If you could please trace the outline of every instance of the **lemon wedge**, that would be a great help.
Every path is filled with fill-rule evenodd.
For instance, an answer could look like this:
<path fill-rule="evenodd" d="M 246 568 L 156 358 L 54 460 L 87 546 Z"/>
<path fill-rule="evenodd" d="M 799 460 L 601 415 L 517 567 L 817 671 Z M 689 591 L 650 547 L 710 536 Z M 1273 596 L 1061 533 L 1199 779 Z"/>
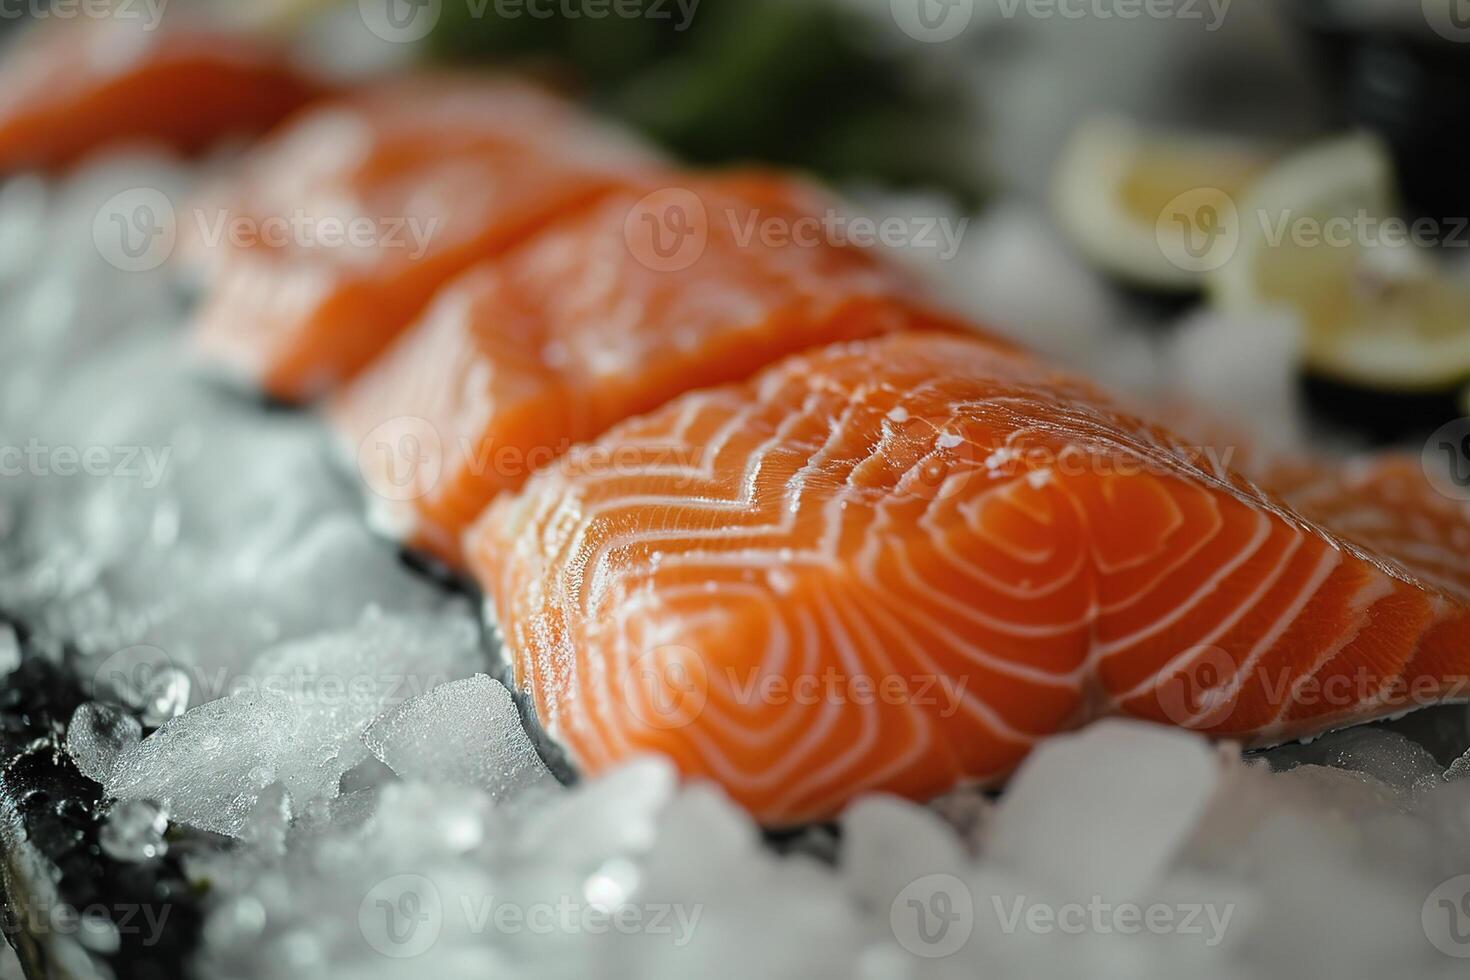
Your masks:
<path fill-rule="evenodd" d="M 1205 274 L 1216 268 L 1238 239 L 1236 200 L 1244 188 L 1269 167 L 1273 155 L 1258 146 L 1235 140 L 1189 134 L 1153 132 L 1121 117 L 1102 116 L 1080 125 L 1059 159 L 1053 183 L 1053 206 L 1059 226 L 1091 263 L 1130 283 L 1167 291 L 1188 291 L 1200 288 Z"/>
<path fill-rule="evenodd" d="M 1300 319 L 1304 334 L 1304 355 L 1310 368 L 1328 377 L 1369 387 L 1396 390 L 1425 390 L 1449 387 L 1470 376 L 1470 288 L 1444 275 L 1427 242 L 1454 230 L 1437 225 L 1413 224 L 1394 218 L 1393 170 L 1385 149 L 1373 136 L 1350 136 L 1310 148 L 1281 162 L 1253 185 L 1238 206 L 1240 236 L 1232 255 L 1208 276 L 1208 291 L 1214 304 L 1228 312 L 1286 308 Z"/>

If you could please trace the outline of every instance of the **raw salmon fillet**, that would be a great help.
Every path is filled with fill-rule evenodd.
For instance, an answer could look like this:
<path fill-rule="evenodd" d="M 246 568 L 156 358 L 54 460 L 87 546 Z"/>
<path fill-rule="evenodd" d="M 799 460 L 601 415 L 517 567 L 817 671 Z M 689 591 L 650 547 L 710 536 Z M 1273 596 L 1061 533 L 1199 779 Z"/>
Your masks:
<path fill-rule="evenodd" d="M 346 391 L 332 412 L 346 452 L 355 457 L 367 483 L 375 524 L 458 567 L 462 532 L 499 492 L 520 486 L 530 473 L 631 415 L 651 410 L 687 390 L 743 379 L 786 355 L 835 341 L 918 327 L 947 328 L 949 320 L 915 302 L 909 280 L 866 249 L 811 242 L 799 244 L 754 228 L 785 230 L 801 219 L 822 216 L 834 205 L 816 189 L 788 178 L 753 172 L 684 180 L 680 187 L 620 192 L 553 226 L 501 259 L 484 263 L 444 290 L 423 319 Z M 665 233 L 662 256 L 646 233 L 653 226 Z"/>
<path fill-rule="evenodd" d="M 199 152 L 228 137 L 259 134 L 320 93 L 321 86 L 291 65 L 284 54 L 268 43 L 242 36 L 203 32 L 186 26 L 148 28 L 139 4 L 137 20 L 118 17 L 47 20 L 28 33 L 0 63 L 0 172 L 64 167 L 102 148 L 123 144 L 160 144 L 185 153 Z"/>
<path fill-rule="evenodd" d="M 357 374 L 415 318 L 442 284 L 479 260 L 501 252 L 560 214 L 575 210 L 647 169 L 654 157 L 585 117 L 569 104 L 524 82 L 497 78 L 440 76 L 390 82 L 300 116 L 258 150 L 234 185 L 217 190 L 201 202 L 186 250 L 208 283 L 195 339 L 206 354 L 227 364 L 281 400 L 306 400 Z"/>
<path fill-rule="evenodd" d="M 1331 505 L 1312 489 L 1326 469 L 1280 476 L 1300 511 L 1125 410 L 1098 389 L 1022 355 L 955 336 L 904 333 L 792 357 L 742 385 L 698 391 L 621 425 L 490 508 L 467 538 L 470 561 L 498 620 L 511 673 L 545 729 L 580 770 L 595 774 L 639 752 L 665 753 L 687 776 L 712 778 L 768 825 L 829 818 L 860 792 L 887 791 L 922 800 L 959 784 L 1002 781 L 1041 738 L 1106 715 L 1130 715 L 1263 745 L 1465 696 L 1470 654 L 1467 559 L 1470 519 L 1459 504 L 1437 509 L 1433 527 L 1375 526 L 1365 517 L 1404 473 L 1392 462 L 1364 469 Z"/>

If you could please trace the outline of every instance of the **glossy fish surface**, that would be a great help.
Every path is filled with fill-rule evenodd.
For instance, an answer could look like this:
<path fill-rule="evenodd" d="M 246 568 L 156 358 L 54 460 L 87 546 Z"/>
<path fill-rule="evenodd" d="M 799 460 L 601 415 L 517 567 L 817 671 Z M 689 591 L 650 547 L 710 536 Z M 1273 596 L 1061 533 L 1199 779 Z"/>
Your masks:
<path fill-rule="evenodd" d="M 391 534 L 458 567 L 462 533 L 498 493 L 519 487 L 531 473 L 632 415 L 652 410 L 685 391 L 748 378 L 780 357 L 836 341 L 858 339 L 904 329 L 962 329 L 956 320 L 918 301 L 914 283 L 871 249 L 778 237 L 775 231 L 812 226 L 834 207 L 825 195 L 799 181 L 758 171 L 683 179 L 678 186 L 614 192 L 594 206 L 556 222 L 513 251 L 477 267 L 444 289 L 423 318 L 335 401 L 332 413 L 344 447 L 365 478 L 376 523 Z"/>
<path fill-rule="evenodd" d="M 364 369 L 420 313 L 441 286 L 471 265 L 517 244 L 547 222 L 583 206 L 654 165 L 653 155 L 597 124 L 559 98 L 519 80 L 491 77 L 417 76 L 378 84 L 296 118 L 253 152 L 239 175 L 212 192 L 194 210 L 203 215 L 187 251 L 207 284 L 194 340 L 203 353 L 284 401 L 302 401 L 326 393 Z"/>
<path fill-rule="evenodd" d="M 540 722 L 580 769 L 594 774 L 643 751 L 670 756 L 687 776 L 712 778 L 768 825 L 828 818 L 861 792 L 887 791 L 922 800 L 960 784 L 1001 782 L 1044 737 L 1110 714 L 1133 716 L 1256 744 L 1277 743 L 1467 695 L 1470 640 L 1464 561 L 1451 570 L 1402 529 L 1364 528 L 1388 477 L 1364 477 L 1355 503 L 1332 508 L 1310 499 L 1311 473 L 1279 474 L 1280 496 L 1233 472 L 1221 448 L 1194 447 L 1132 414 L 1099 389 L 1028 357 L 967 338 L 909 332 L 827 348 L 779 363 L 747 384 L 698 391 L 621 425 L 495 504 L 466 539 L 471 564 L 500 626 L 516 682 L 529 696 Z M 1448 535 L 1470 535 L 1463 508 L 1442 509 Z"/>

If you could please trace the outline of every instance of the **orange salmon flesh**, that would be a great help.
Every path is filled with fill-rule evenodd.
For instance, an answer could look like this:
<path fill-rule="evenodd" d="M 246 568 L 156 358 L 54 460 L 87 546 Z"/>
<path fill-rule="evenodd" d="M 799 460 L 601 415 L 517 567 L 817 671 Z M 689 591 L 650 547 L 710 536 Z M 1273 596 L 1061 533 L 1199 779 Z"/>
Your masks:
<path fill-rule="evenodd" d="M 233 232 L 226 242 L 195 234 L 185 246 L 208 284 L 194 339 L 202 351 L 283 401 L 303 401 L 325 393 L 356 375 L 414 320 L 441 286 L 468 267 L 519 243 L 545 224 L 656 167 L 655 157 L 592 123 L 572 106 L 526 83 L 503 79 L 444 76 L 388 82 L 302 115 L 251 154 L 242 174 L 197 205 L 197 212 L 219 216 Z M 362 231 L 358 239 L 317 235 L 331 227 Z M 259 231 L 242 241 L 236 229 Z"/>
<path fill-rule="evenodd" d="M 442 291 L 425 317 L 346 391 L 332 409 L 343 447 L 364 475 L 378 526 L 456 567 L 462 566 L 460 536 L 498 493 L 519 487 L 532 472 L 631 415 L 652 410 L 688 390 L 744 379 L 785 355 L 825 344 L 906 329 L 947 326 L 947 319 L 917 303 L 912 283 L 863 249 L 836 246 L 784 247 L 744 238 L 754 222 L 793 221 L 829 206 L 823 195 L 793 180 L 754 173 L 686 181 L 678 187 L 622 192 L 554 225 L 505 257 L 481 265 Z M 662 254 L 644 229 L 666 224 L 677 226 Z"/>
<path fill-rule="evenodd" d="M 95 152 L 122 144 L 159 145 L 184 153 L 198 153 L 229 137 L 257 135 L 323 92 L 323 85 L 292 66 L 283 53 L 264 41 L 167 27 L 147 31 L 144 24 L 117 18 L 44 21 L 5 60 L 0 76 L 0 173 L 29 169 L 51 170 L 73 164 Z"/>
<path fill-rule="evenodd" d="M 665 754 L 688 776 L 715 779 L 760 820 L 776 826 L 832 817 L 860 792 L 884 791 L 924 800 L 960 784 L 1001 782 L 1042 738 L 1106 715 L 1131 715 L 1264 746 L 1466 695 L 1470 658 L 1466 513 L 1456 506 L 1434 508 L 1435 521 L 1369 521 L 1384 495 L 1405 502 L 1392 462 L 1338 483 L 1352 500 L 1330 506 L 1312 495 L 1325 470 L 1281 471 L 1278 497 L 1124 410 L 1093 386 L 1018 353 L 956 336 L 910 333 L 830 347 L 777 364 L 748 383 L 694 392 L 617 427 L 495 503 L 466 538 L 469 560 L 497 618 L 516 684 L 528 694 L 539 720 L 581 771 L 596 775 L 640 752 Z"/>

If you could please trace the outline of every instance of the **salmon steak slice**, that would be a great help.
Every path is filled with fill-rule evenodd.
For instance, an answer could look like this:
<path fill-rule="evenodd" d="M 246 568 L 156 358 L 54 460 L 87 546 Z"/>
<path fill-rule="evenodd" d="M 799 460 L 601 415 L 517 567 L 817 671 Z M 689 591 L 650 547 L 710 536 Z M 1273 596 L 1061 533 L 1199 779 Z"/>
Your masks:
<path fill-rule="evenodd" d="M 1265 746 L 1467 695 L 1470 647 L 1466 549 L 1436 551 L 1434 569 L 1420 567 L 1429 526 L 1361 530 L 1394 474 L 1391 464 L 1342 488 L 1350 503 L 1311 501 L 1312 477 L 1280 477 L 1304 502 L 1300 511 L 1219 463 L 1220 453 L 1186 445 L 1085 382 L 1016 352 L 953 335 L 910 333 L 833 346 L 781 362 L 744 384 L 697 391 L 620 425 L 493 505 L 467 536 L 468 557 L 499 629 L 510 675 L 545 731 L 579 771 L 596 774 L 637 753 L 663 753 L 687 776 L 713 779 L 769 826 L 830 818 L 858 793 L 882 790 L 924 800 L 958 785 L 1000 783 L 1042 738 L 1104 716 L 1127 715 Z M 1465 540 L 1470 523 L 1462 507 L 1441 508 L 1438 531 Z"/>
<path fill-rule="evenodd" d="M 442 291 L 424 317 L 333 403 L 332 416 L 346 454 L 357 459 L 377 527 L 460 568 L 462 533 L 498 493 L 519 487 L 531 473 L 627 417 L 650 410 L 691 389 L 744 379 L 787 354 L 837 341 L 920 327 L 960 329 L 956 321 L 915 301 L 916 285 L 867 249 L 814 241 L 802 245 L 753 228 L 788 228 L 826 214 L 834 206 L 823 193 L 801 182 L 759 171 L 683 180 L 679 187 L 619 191 L 560 221 L 503 257 L 482 263 Z M 663 235 L 662 254 L 650 228 Z"/>
<path fill-rule="evenodd" d="M 322 93 L 322 84 L 291 64 L 285 53 L 267 41 L 166 23 L 149 26 L 141 7 L 135 19 L 122 16 L 44 21 L 26 33 L 26 41 L 9 52 L 0 71 L 0 172 L 66 167 L 99 150 L 121 144 L 158 144 L 186 154 L 200 152 L 228 137 L 256 135 Z"/>
<path fill-rule="evenodd" d="M 197 205 L 185 249 L 207 285 L 195 335 L 199 349 L 281 400 L 298 401 L 315 397 L 357 374 L 416 317 L 441 285 L 471 265 L 512 246 L 555 217 L 581 207 L 655 166 L 655 156 L 550 94 L 518 80 L 490 77 L 429 76 L 388 82 L 301 115 L 261 146 L 232 181 L 210 192 Z"/>

